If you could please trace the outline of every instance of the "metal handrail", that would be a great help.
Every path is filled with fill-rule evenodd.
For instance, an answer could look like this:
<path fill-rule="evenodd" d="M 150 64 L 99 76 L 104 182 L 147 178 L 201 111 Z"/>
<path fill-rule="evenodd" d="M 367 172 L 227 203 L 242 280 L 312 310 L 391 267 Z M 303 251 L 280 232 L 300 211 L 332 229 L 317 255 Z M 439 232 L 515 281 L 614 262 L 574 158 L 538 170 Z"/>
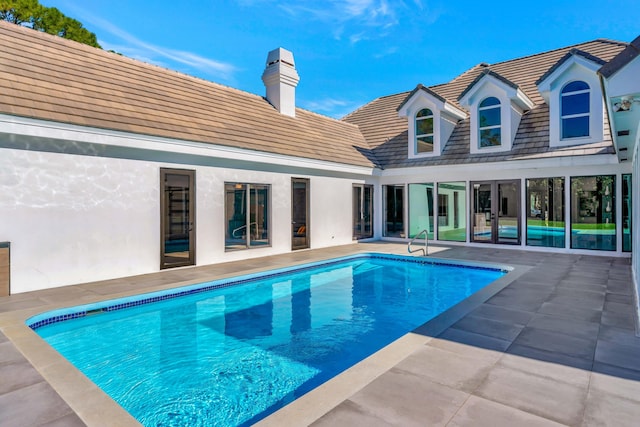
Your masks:
<path fill-rule="evenodd" d="M 407 247 L 409 253 L 414 253 L 418 251 L 423 251 L 423 256 L 428 256 L 428 231 L 427 229 L 423 229 L 410 240 Z M 411 248 L 411 244 L 422 234 L 424 234 L 425 246 L 424 248 L 420 248 L 413 250 Z"/>
<path fill-rule="evenodd" d="M 239 238 L 239 236 L 236 236 L 236 233 L 241 230 L 247 228 L 247 225 L 245 224 L 233 230 L 232 233 L 231 233 L 234 238 Z M 256 230 L 256 236 L 258 231 L 258 226 L 257 222 L 253 222 L 249 224 L 249 227 L 253 226 L 255 226 Z M 251 232 L 251 229 L 249 228 L 249 232 Z"/>

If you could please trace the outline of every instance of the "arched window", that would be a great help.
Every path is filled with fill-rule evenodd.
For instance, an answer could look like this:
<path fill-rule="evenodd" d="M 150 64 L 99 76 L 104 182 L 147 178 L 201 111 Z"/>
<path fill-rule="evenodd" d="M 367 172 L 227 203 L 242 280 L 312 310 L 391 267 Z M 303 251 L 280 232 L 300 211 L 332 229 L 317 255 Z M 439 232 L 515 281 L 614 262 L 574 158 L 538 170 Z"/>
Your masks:
<path fill-rule="evenodd" d="M 430 109 L 421 109 L 416 115 L 415 123 L 416 141 L 416 153 L 430 153 L 434 151 L 434 137 L 433 114 Z"/>
<path fill-rule="evenodd" d="M 479 142 L 479 148 L 498 146 L 501 146 L 501 110 L 500 101 L 494 97 L 488 97 L 481 102 L 478 108 Z"/>
<path fill-rule="evenodd" d="M 590 95 L 590 88 L 587 83 L 580 81 L 573 81 L 564 86 L 561 92 L 561 139 L 571 138 L 584 137 L 589 136 Z"/>

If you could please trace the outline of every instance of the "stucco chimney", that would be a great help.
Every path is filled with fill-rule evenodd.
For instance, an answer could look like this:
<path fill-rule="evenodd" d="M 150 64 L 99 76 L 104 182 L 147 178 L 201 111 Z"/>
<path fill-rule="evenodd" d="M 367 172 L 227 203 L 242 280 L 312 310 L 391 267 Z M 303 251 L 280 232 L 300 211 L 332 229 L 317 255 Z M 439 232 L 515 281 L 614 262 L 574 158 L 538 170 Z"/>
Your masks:
<path fill-rule="evenodd" d="M 266 64 L 266 68 L 262 76 L 262 79 L 266 87 L 266 98 L 280 113 L 288 116 L 295 117 L 295 89 L 299 81 L 299 77 L 296 70 L 292 52 L 282 48 L 279 48 L 269 52 Z"/>

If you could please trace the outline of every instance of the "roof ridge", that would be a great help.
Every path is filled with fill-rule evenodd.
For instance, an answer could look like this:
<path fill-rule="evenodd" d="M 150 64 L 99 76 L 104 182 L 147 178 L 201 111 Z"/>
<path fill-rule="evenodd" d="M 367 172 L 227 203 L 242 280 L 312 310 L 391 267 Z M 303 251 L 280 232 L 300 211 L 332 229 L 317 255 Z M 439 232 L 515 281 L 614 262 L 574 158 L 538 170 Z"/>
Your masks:
<path fill-rule="evenodd" d="M 578 46 L 582 46 L 591 43 L 598 42 L 602 43 L 615 44 L 621 46 L 627 46 L 629 43 L 600 38 L 592 40 L 575 44 L 557 48 L 515 58 L 490 64 L 487 66 L 491 67 L 525 59 L 532 58 L 538 56 L 545 55 L 567 49 L 577 48 Z"/>

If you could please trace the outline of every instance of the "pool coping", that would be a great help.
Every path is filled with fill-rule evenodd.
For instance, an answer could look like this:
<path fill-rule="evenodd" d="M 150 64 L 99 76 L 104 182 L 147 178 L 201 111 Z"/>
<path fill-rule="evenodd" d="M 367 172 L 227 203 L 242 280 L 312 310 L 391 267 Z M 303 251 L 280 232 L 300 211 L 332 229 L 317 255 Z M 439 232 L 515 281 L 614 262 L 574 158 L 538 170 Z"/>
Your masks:
<path fill-rule="evenodd" d="M 321 417 L 386 372 L 465 316 L 531 269 L 528 265 L 499 265 L 511 271 L 444 312 L 408 333 L 324 383 L 279 410 L 259 421 L 254 425 L 261 427 L 277 427 L 285 425 L 309 425 Z M 491 265 L 495 266 L 499 264 L 453 259 L 447 259 L 457 264 L 480 265 Z"/>
<path fill-rule="evenodd" d="M 260 421 L 257 425 L 293 425 L 308 424 L 316 420 L 432 339 L 438 332 L 444 330 L 512 282 L 532 267 L 517 265 L 510 265 L 445 258 L 444 262 L 470 265 L 512 267 L 513 270 L 470 297 L 365 359 L 288 405 Z M 105 419 L 109 419 L 111 426 L 137 426 L 141 424 L 42 339 L 25 323 L 28 318 L 40 313 L 69 306 L 64 303 L 53 303 L 46 307 L 30 308 L 0 314 L 0 329 L 81 419 L 89 426 L 103 425 Z M 134 289 L 94 297 L 89 303 L 98 303 L 103 301 L 196 284 L 203 281 L 191 279 L 160 285 L 152 285 L 142 289 Z M 216 275 L 216 280 L 239 276 L 236 272 Z M 269 265 L 254 269 L 255 273 L 273 270 Z M 318 262 L 336 257 L 329 255 L 319 255 Z M 355 250 L 351 255 L 372 252 Z M 380 251 L 392 255 L 397 253 Z M 291 266 L 307 264 L 303 262 Z"/>

